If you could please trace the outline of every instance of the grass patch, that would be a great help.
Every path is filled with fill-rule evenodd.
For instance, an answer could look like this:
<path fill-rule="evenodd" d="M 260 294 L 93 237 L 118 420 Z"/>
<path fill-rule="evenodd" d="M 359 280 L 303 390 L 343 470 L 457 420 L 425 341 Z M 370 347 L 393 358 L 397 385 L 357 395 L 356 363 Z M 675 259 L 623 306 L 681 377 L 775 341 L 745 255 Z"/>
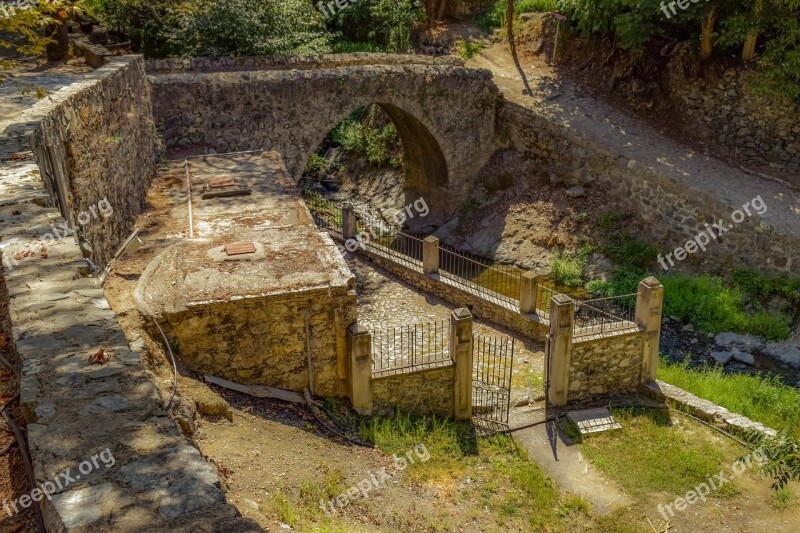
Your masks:
<path fill-rule="evenodd" d="M 392 418 L 374 418 L 362 428 L 362 435 L 371 440 L 386 454 L 402 454 L 420 444 L 424 444 L 430 453 L 430 459 L 415 470 L 412 465 L 404 473 L 418 482 L 436 482 L 452 486 L 460 486 L 456 498 L 461 501 L 469 501 L 474 509 L 484 509 L 483 513 L 476 514 L 475 519 L 485 518 L 487 510 L 496 524 L 508 530 L 521 531 L 580 530 L 579 525 L 592 520 L 587 502 L 581 498 L 561 494 L 549 478 L 514 445 L 510 437 L 477 438 L 471 425 L 432 418 L 418 418 L 403 415 Z"/>
<path fill-rule="evenodd" d="M 559 254 L 559 256 L 553 259 L 549 276 L 558 285 L 569 288 L 581 287 L 584 283 L 583 276 L 583 270 L 589 258 L 593 253 L 593 249 L 588 246 L 584 246 L 575 251 L 565 251 Z"/>
<path fill-rule="evenodd" d="M 776 429 L 782 429 L 796 436 L 800 436 L 800 392 L 781 383 L 778 378 L 744 374 L 724 374 L 720 366 L 692 369 L 688 367 L 688 361 L 680 364 L 671 364 L 662 359 L 658 369 L 658 378 L 737 413 Z"/>
<path fill-rule="evenodd" d="M 784 488 L 776 491 L 771 495 L 770 500 L 770 504 L 774 509 L 779 510 L 783 510 L 787 509 L 790 505 L 792 499 L 792 494 L 789 489 Z"/>
<path fill-rule="evenodd" d="M 636 498 L 643 499 L 654 493 L 664 492 L 678 496 L 705 480 L 708 476 L 728 467 L 741 453 L 740 447 L 721 436 L 708 435 L 703 427 L 678 414 L 674 415 L 665 410 L 653 410 L 637 411 L 614 409 L 613 414 L 622 425 L 623 429 L 595 435 L 581 443 L 581 450 L 591 462 L 605 474 L 620 483 L 627 492 Z M 736 490 L 720 491 L 715 492 L 714 497 L 729 497 L 736 494 Z"/>
<path fill-rule="evenodd" d="M 484 45 L 481 43 L 472 41 L 469 37 L 466 39 L 462 39 L 457 43 L 459 54 L 464 60 L 468 60 L 472 58 L 484 48 Z"/>

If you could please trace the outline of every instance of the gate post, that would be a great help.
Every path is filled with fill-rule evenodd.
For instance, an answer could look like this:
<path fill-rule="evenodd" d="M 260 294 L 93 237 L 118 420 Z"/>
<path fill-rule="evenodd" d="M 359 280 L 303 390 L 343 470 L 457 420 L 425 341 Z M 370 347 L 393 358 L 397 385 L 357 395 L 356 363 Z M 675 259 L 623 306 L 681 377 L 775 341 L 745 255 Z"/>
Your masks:
<path fill-rule="evenodd" d="M 353 408 L 360 414 L 371 414 L 373 406 L 372 379 L 372 357 L 371 336 L 367 329 L 355 323 L 349 326 L 347 335 L 348 345 L 348 380 L 350 397 Z"/>
<path fill-rule="evenodd" d="M 341 208 L 342 224 L 342 235 L 344 240 L 354 239 L 356 236 L 356 218 L 352 206 L 346 205 Z"/>
<path fill-rule="evenodd" d="M 645 338 L 641 377 L 641 384 L 655 381 L 659 355 L 660 332 L 662 319 L 663 287 L 655 277 L 649 277 L 639 283 L 636 306 L 635 319 L 636 324 L 645 330 Z"/>
<path fill-rule="evenodd" d="M 575 305 L 575 301 L 565 295 L 557 294 L 551 299 L 550 320 L 550 331 L 549 348 L 546 354 L 547 379 L 549 383 L 547 387 L 547 395 L 548 405 L 555 406 L 561 406 L 566 405 L 568 400 L 570 365 Z"/>
<path fill-rule="evenodd" d="M 536 311 L 536 304 L 538 300 L 538 276 L 532 271 L 526 271 L 521 274 L 520 285 L 520 293 L 519 297 L 520 307 L 520 313 L 524 314 L 535 313 Z"/>
<path fill-rule="evenodd" d="M 473 380 L 473 320 L 470 312 L 467 308 L 454 309 L 450 318 L 450 353 L 455 366 L 454 415 L 457 420 L 468 420 L 472 418 Z"/>
<path fill-rule="evenodd" d="M 439 272 L 439 247 L 440 243 L 439 239 L 434 236 L 428 236 L 423 241 L 423 270 L 424 274 L 433 274 Z"/>

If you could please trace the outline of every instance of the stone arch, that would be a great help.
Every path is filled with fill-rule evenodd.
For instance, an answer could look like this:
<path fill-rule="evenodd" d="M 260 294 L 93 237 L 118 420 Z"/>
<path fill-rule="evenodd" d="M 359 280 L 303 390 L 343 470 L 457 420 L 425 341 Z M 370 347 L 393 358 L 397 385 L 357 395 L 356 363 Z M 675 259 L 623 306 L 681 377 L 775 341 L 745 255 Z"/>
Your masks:
<path fill-rule="evenodd" d="M 337 115 L 335 119 L 314 136 L 311 146 L 307 146 L 302 162 L 295 177 L 298 181 L 311 155 L 319 146 L 330 131 L 356 110 L 374 103 L 381 108 L 395 125 L 403 151 L 403 163 L 406 200 L 408 204 L 421 197 L 425 198 L 431 209 L 432 218 L 447 215 L 447 206 L 440 205 L 440 199 L 444 198 L 450 179 L 448 162 L 440 143 L 428 127 L 413 114 L 394 103 L 378 100 L 371 100 L 359 105 L 347 107 L 348 111 Z"/>

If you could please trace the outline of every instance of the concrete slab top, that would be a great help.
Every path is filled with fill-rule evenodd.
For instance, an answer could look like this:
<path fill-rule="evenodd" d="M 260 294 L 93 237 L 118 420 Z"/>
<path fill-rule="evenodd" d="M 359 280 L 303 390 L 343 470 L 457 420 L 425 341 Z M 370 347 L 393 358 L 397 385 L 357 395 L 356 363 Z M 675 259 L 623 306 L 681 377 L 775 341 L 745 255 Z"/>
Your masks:
<path fill-rule="evenodd" d="M 597 408 L 570 412 L 567 416 L 568 420 L 574 424 L 578 429 L 581 435 L 586 435 L 614 429 L 622 429 L 621 425 L 615 421 L 608 408 Z"/>
<path fill-rule="evenodd" d="M 321 289 L 348 288 L 355 280 L 329 236 L 319 233 L 298 189 L 286 173 L 280 157 L 273 152 L 258 153 L 210 155 L 205 157 L 187 160 L 191 184 L 194 240 L 187 240 L 167 250 L 157 259 L 158 263 L 144 279 L 144 296 L 154 311 L 170 312 L 208 303 Z M 219 179 L 234 180 L 237 184 L 250 190 L 250 195 L 207 198 L 202 197 L 208 183 Z M 226 254 L 226 247 L 235 243 L 252 243 L 253 253 Z"/>

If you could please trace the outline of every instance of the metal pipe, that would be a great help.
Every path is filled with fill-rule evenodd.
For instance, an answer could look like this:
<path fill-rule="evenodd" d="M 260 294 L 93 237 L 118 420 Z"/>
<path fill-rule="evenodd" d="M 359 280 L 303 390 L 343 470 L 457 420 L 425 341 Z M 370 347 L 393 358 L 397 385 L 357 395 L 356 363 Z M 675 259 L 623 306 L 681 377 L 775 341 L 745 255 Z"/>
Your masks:
<path fill-rule="evenodd" d="M 188 162 L 188 157 L 184 161 L 185 172 L 186 176 L 187 197 L 188 209 L 189 239 L 194 239 L 193 230 L 192 202 L 192 195 L 190 174 Z"/>

